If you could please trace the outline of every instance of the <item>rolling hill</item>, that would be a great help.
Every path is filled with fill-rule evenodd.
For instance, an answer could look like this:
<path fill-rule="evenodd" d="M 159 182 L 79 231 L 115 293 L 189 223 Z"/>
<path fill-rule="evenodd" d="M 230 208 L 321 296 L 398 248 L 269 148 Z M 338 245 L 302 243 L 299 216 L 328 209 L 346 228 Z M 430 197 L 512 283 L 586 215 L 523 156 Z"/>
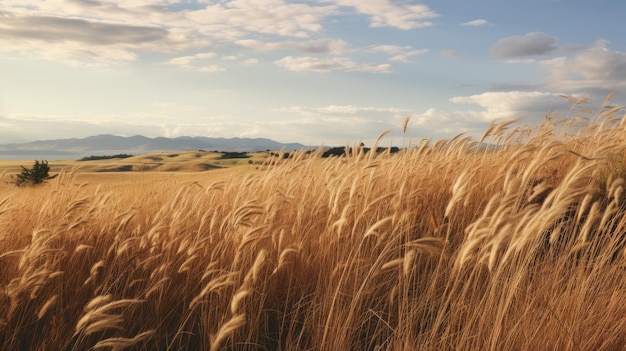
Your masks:
<path fill-rule="evenodd" d="M 157 137 L 151 138 L 139 135 L 128 137 L 117 136 L 108 134 L 101 134 L 80 139 L 76 138 L 37 141 L 15 144 L 8 144 L 0 145 L 0 155 L 33 154 L 72 154 L 76 155 L 121 153 L 142 154 L 146 153 L 168 151 L 213 150 L 247 152 L 284 149 L 288 151 L 306 148 L 302 143 L 282 143 L 266 138 L 225 138 L 191 137 L 186 136 L 174 138 Z"/>

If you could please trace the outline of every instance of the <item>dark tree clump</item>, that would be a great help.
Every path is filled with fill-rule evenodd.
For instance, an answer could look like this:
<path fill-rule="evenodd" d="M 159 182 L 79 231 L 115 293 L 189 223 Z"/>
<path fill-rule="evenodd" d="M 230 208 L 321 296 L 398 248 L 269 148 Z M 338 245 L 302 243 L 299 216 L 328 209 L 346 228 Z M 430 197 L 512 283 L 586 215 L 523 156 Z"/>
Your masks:
<path fill-rule="evenodd" d="M 16 176 L 14 183 L 18 186 L 31 185 L 35 185 L 40 184 L 51 178 L 49 175 L 50 168 L 47 161 L 43 160 L 40 162 L 36 161 L 31 170 L 21 165 L 22 170 L 21 173 Z"/>

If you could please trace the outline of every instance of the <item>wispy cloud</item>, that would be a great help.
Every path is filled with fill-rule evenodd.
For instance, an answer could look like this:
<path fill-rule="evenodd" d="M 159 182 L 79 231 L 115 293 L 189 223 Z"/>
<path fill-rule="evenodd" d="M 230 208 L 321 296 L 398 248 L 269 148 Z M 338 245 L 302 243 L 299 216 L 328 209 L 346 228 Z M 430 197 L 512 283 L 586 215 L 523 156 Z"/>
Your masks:
<path fill-rule="evenodd" d="M 445 49 L 441 51 L 440 52 L 440 56 L 444 57 L 453 58 L 460 58 L 464 57 L 464 54 L 460 52 L 453 50 L 449 49 Z"/>
<path fill-rule="evenodd" d="M 349 115 L 369 113 L 380 113 L 405 114 L 410 113 L 410 110 L 391 107 L 361 107 L 350 105 L 329 105 L 322 107 L 312 107 L 294 106 L 281 108 L 272 110 L 278 112 L 294 112 L 302 114 L 318 114 L 341 115 Z"/>
<path fill-rule="evenodd" d="M 384 73 L 391 73 L 391 66 L 388 64 L 383 64 L 375 65 L 359 63 L 345 57 L 332 57 L 328 58 L 310 57 L 298 57 L 288 56 L 274 62 L 277 63 L 276 64 L 290 71 L 307 72 L 320 72 L 324 73 L 336 71 L 355 72 Z"/>
<path fill-rule="evenodd" d="M 272 42 L 264 42 L 259 40 L 249 39 L 236 40 L 234 44 L 257 51 L 266 51 L 285 50 L 294 51 L 307 54 L 327 54 L 325 53 L 339 54 L 349 50 L 349 44 L 343 40 L 337 39 L 325 39 L 310 40 L 298 42 L 294 41 Z"/>
<path fill-rule="evenodd" d="M 92 45 L 114 45 L 152 42 L 165 39 L 169 32 L 162 28 L 151 26 L 132 25 L 91 21 L 83 19 L 65 18 L 46 16 L 12 16 L 4 15 L 0 30 L 0 36 L 6 38 L 10 37 L 16 40 L 36 40 L 50 43 L 69 41 Z"/>
<path fill-rule="evenodd" d="M 211 65 L 206 65 L 198 67 L 197 70 L 201 72 L 211 73 L 215 73 L 225 71 L 225 68 L 222 67 L 214 64 L 209 64 Z"/>
<path fill-rule="evenodd" d="M 205 53 L 199 53 L 192 55 L 178 57 L 168 60 L 165 64 L 173 65 L 181 67 L 187 69 L 191 69 L 203 72 L 211 73 L 220 72 L 225 70 L 224 68 L 214 64 L 207 64 L 206 61 L 216 57 L 216 54 L 212 52 L 207 52 Z"/>
<path fill-rule="evenodd" d="M 412 49 L 412 47 L 410 46 L 388 45 L 374 45 L 376 46 L 371 46 L 368 50 L 368 51 L 375 52 L 379 52 L 391 54 L 398 54 L 406 51 Z"/>
<path fill-rule="evenodd" d="M 266 34 L 287 37 L 308 37 L 323 30 L 322 19 L 335 12 L 336 6 L 296 3 L 280 0 L 236 0 L 205 3 L 200 2 L 184 11 L 170 10 L 171 1 L 143 0 L 125 1 L 93 0 L 88 1 L 36 0 L 5 0 L 0 13 L 0 52 L 20 52 L 30 57 L 74 63 L 97 64 L 106 64 L 136 60 L 139 53 L 150 52 L 173 53 L 196 49 L 206 49 L 215 41 L 223 42 L 242 39 L 251 34 Z"/>
<path fill-rule="evenodd" d="M 529 64 L 536 63 L 537 61 L 536 59 L 532 58 L 522 58 L 518 59 L 508 59 L 504 61 L 505 63 L 512 64 Z"/>
<path fill-rule="evenodd" d="M 523 36 L 513 36 L 504 38 L 499 40 L 490 47 L 490 56 L 497 58 L 506 58 L 545 55 L 554 52 L 557 48 L 557 38 L 540 32 L 530 32 Z"/>
<path fill-rule="evenodd" d="M 473 20 L 459 24 L 462 26 L 481 26 L 489 24 L 489 23 L 487 20 L 483 19 L 475 19 L 477 20 Z"/>
<path fill-rule="evenodd" d="M 132 61 L 136 59 L 139 52 L 172 52 L 209 45 L 210 39 L 191 36 L 192 30 L 183 26 L 162 24 L 170 21 L 174 23 L 179 22 L 179 15 L 166 12 L 156 6 L 131 6 L 127 3 L 119 4 L 94 0 L 89 2 L 67 1 L 38 1 L 26 0 L 20 1 L 6 0 L 0 13 L 0 52 L 19 52 L 28 57 L 67 62 L 74 64 L 98 65 Z"/>
<path fill-rule="evenodd" d="M 191 63 L 198 60 L 205 59 L 210 59 L 216 56 L 216 54 L 211 52 L 206 52 L 208 53 L 200 53 L 192 55 L 173 58 L 166 62 L 168 64 L 176 65 L 184 67 L 190 67 Z"/>
<path fill-rule="evenodd" d="M 419 50 L 412 50 L 405 53 L 396 55 L 390 58 L 390 61 L 411 62 L 409 60 L 410 57 L 423 55 L 429 52 L 429 50 L 427 49 L 421 49 Z"/>
<path fill-rule="evenodd" d="M 427 49 L 415 49 L 411 46 L 385 45 L 375 45 L 364 50 L 368 52 L 381 53 L 386 53 L 394 56 L 389 58 L 390 61 L 409 62 L 410 57 L 423 55 L 428 53 L 430 51 Z"/>
<path fill-rule="evenodd" d="M 253 65 L 258 63 L 259 61 L 258 59 L 254 58 L 249 58 L 251 59 L 246 59 L 242 61 L 243 64 L 248 65 Z"/>
<path fill-rule="evenodd" d="M 174 0 L 132 0 L 124 1 L 104 0 L 74 1 L 66 0 L 5 0 L 0 15 L 0 52 L 22 53 L 26 57 L 65 62 L 76 65 L 107 65 L 134 61 L 146 53 L 188 54 L 169 59 L 166 63 L 187 68 L 213 72 L 221 70 L 217 65 L 194 66 L 202 58 L 188 53 L 212 50 L 228 47 L 231 52 L 220 52 L 224 59 L 238 57 L 241 48 L 263 52 L 276 51 L 292 51 L 306 56 L 327 54 L 337 56 L 360 52 L 387 52 L 391 61 L 409 62 L 410 57 L 424 54 L 427 49 L 415 49 L 409 46 L 382 45 L 371 49 L 353 47 L 341 38 L 311 38 L 323 34 L 329 16 L 365 15 L 369 17 L 371 27 L 390 27 L 404 30 L 430 26 L 429 20 L 439 15 L 426 5 L 402 3 L 386 0 L 323 0 L 311 2 L 279 0 L 232 0 L 185 2 Z M 356 58 L 328 57 L 314 60 L 306 58 L 287 58 L 279 63 L 288 69 L 324 72 L 337 70 L 348 71 L 390 72 L 390 65 L 371 65 L 355 62 Z M 308 62 L 309 69 L 298 69 L 307 65 L 304 61 Z"/>

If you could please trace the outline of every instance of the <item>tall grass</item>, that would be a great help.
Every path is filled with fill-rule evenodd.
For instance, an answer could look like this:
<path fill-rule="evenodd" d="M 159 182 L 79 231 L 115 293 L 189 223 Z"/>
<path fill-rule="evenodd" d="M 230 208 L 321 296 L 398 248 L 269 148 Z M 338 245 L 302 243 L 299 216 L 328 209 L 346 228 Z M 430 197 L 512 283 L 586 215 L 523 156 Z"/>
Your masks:
<path fill-rule="evenodd" d="M 579 115 L 561 120 L 555 117 L 536 127 L 514 124 L 493 124 L 479 142 L 463 136 L 409 147 L 398 154 L 365 154 L 357 148 L 345 157 L 325 159 L 299 152 L 289 160 L 278 158 L 262 170 L 233 170 L 229 177 L 211 180 L 211 172 L 197 174 L 197 179 L 181 184 L 147 180 L 116 188 L 76 182 L 76 174 L 64 173 L 42 188 L 4 189 L 0 205 L 0 345 L 3 350 L 526 350 L 617 350 L 626 346 L 626 300 L 624 173 L 615 165 L 624 162 L 626 127 L 619 118 L 620 109 L 606 106 L 595 115 Z"/>

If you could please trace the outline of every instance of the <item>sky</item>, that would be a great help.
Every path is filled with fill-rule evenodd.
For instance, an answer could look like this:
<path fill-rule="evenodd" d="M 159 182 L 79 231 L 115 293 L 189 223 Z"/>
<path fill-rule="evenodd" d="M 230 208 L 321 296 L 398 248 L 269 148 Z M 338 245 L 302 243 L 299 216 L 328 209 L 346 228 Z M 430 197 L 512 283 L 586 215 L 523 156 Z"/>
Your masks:
<path fill-rule="evenodd" d="M 525 116 L 525 123 L 539 123 L 547 113 L 558 112 L 567 117 L 572 103 L 560 96 L 590 97 L 589 108 L 598 110 L 609 93 L 617 93 L 611 103 L 623 105 L 626 92 L 626 42 L 623 35 L 623 17 L 626 12 L 626 0 L 447 0 L 429 1 L 389 0 L 0 0 L 0 144 L 62 138 L 81 138 L 99 134 L 161 136 L 260 137 L 315 146 L 338 146 L 371 141 L 388 129 L 392 131 L 383 141 L 396 144 L 404 138 L 440 140 L 462 134 L 478 138 L 492 121 Z M 403 135 L 403 122 L 408 116 L 411 122 Z"/>

